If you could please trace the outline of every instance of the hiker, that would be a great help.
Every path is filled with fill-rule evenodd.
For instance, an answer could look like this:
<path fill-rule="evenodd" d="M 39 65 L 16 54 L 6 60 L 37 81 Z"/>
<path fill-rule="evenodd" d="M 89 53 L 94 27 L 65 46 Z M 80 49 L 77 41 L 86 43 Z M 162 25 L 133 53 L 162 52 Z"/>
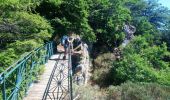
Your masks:
<path fill-rule="evenodd" d="M 74 71 L 76 67 L 77 66 L 79 61 L 80 61 L 80 56 L 82 53 L 82 44 L 81 46 L 82 42 L 79 36 L 74 36 L 74 39 L 72 43 L 72 47 L 73 47 L 72 51 L 73 55 L 71 56 L 72 58 L 72 69 L 74 74 Z"/>
<path fill-rule="evenodd" d="M 69 42 L 68 41 L 68 36 L 66 35 L 64 35 L 61 40 L 61 44 L 64 48 L 64 54 L 63 59 L 66 59 L 66 55 L 68 51 Z"/>
<path fill-rule="evenodd" d="M 78 54 L 82 53 L 82 42 L 79 36 L 78 36 L 74 39 L 73 44 L 73 52 L 76 53 L 80 53 Z"/>
<path fill-rule="evenodd" d="M 68 52 L 69 43 L 70 45 L 71 50 L 73 47 L 72 42 L 74 41 L 74 37 L 73 36 L 72 37 L 73 33 L 71 30 L 69 33 L 68 31 L 68 36 L 66 35 L 63 36 L 61 41 L 61 45 L 64 46 L 64 54 L 63 58 L 65 61 L 66 58 L 66 56 Z"/>

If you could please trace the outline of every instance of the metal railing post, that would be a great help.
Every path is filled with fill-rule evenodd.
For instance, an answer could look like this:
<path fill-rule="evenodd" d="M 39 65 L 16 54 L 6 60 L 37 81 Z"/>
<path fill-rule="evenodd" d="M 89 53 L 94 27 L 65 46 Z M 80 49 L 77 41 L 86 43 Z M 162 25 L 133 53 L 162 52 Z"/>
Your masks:
<path fill-rule="evenodd" d="M 69 72 L 70 84 L 69 83 L 70 87 L 70 100 L 73 100 L 73 96 L 72 83 L 72 61 L 71 57 L 72 53 L 71 55 L 72 51 L 71 44 L 69 42 L 69 46 L 68 50 L 69 48 L 68 53 L 69 51 L 68 56 L 68 64 Z"/>
<path fill-rule="evenodd" d="M 53 52 L 53 47 L 52 49 L 53 45 L 53 42 L 51 42 L 50 45 L 50 50 L 51 54 L 50 52 L 50 58 L 52 56 Z"/>
<path fill-rule="evenodd" d="M 46 52 L 45 57 L 45 64 L 47 62 L 48 56 L 48 43 L 45 47 Z"/>
<path fill-rule="evenodd" d="M 2 83 L 3 81 L 2 86 L 2 94 L 3 100 L 6 100 L 6 87 L 5 74 L 3 72 L 2 77 Z"/>

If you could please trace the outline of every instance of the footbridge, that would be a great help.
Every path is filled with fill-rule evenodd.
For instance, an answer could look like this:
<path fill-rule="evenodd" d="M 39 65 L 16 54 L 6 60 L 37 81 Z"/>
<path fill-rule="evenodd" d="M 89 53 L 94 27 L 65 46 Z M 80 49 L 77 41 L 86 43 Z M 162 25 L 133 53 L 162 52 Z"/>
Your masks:
<path fill-rule="evenodd" d="M 72 56 L 72 50 L 69 48 L 67 56 L 65 60 L 63 60 L 63 58 L 64 54 L 62 52 L 58 52 L 57 46 L 55 42 L 49 42 L 45 44 L 45 45 L 38 48 L 29 53 L 23 57 L 18 61 L 3 72 L 0 75 L 0 100 L 72 100 L 74 99 L 73 94 L 73 83 L 74 77 L 73 79 Z"/>

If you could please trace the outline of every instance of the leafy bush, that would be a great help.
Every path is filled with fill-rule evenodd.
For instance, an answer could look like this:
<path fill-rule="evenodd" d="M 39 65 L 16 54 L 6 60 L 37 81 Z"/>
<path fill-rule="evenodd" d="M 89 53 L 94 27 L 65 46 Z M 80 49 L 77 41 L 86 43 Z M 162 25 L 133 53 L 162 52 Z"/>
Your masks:
<path fill-rule="evenodd" d="M 1 0 L 0 3 L 0 14 L 5 13 L 9 11 L 26 10 L 25 11 L 27 10 L 30 11 L 34 9 L 35 9 L 35 7 L 41 2 L 38 0 L 29 1 L 27 0 L 21 0 L 23 1 L 19 0 Z M 4 11 L 6 12 L 1 12 L 1 10 Z"/>
<path fill-rule="evenodd" d="M 0 21 L 2 25 L 4 28 L 4 30 L 1 30 L 1 34 L 2 32 L 9 33 L 16 33 L 14 34 L 19 33 L 26 34 L 28 35 L 35 34 L 35 35 L 43 32 L 44 33 L 43 31 L 44 31 L 49 34 L 53 33 L 51 25 L 47 22 L 48 21 L 44 19 L 44 18 L 37 14 L 33 14 L 26 12 L 9 12 L 9 15 L 4 15 L 3 17 L 5 18 L 1 21 Z M 11 27 L 11 30 L 8 29 Z M 41 35 L 45 35 L 46 34 L 41 34 Z M 5 23 L 7 24 L 4 24 Z M 49 38 L 49 35 L 48 36 Z"/>
<path fill-rule="evenodd" d="M 17 41 L 8 45 L 7 47 L 9 48 L 13 48 L 14 49 L 16 54 L 20 55 L 26 52 L 29 52 L 38 47 L 42 45 L 42 44 L 39 43 L 35 40 L 29 40 L 25 41 Z"/>
<path fill-rule="evenodd" d="M 153 83 L 135 83 L 127 82 L 129 83 L 124 83 L 119 86 L 110 86 L 107 90 L 107 100 L 169 100 L 170 98 L 170 87 L 168 86 L 160 85 Z"/>
<path fill-rule="evenodd" d="M 45 72 L 45 65 L 41 65 L 40 67 L 39 65 L 38 74 L 41 75 Z"/>
<path fill-rule="evenodd" d="M 167 31 L 168 30 L 163 30 L 166 31 L 162 33 L 161 35 L 162 41 L 166 42 L 168 47 L 169 52 L 170 50 L 170 30 Z M 169 27 L 170 27 L 170 26 L 169 25 Z M 168 27 L 168 29 L 169 29 L 169 28 Z"/>
<path fill-rule="evenodd" d="M 138 83 L 126 82 L 128 83 L 124 83 L 119 86 L 110 86 L 107 88 L 103 89 L 99 89 L 99 87 L 95 85 L 95 86 L 88 85 L 86 86 L 78 86 L 74 84 L 73 87 L 73 95 L 74 97 L 78 96 L 79 97 L 78 100 L 169 100 L 170 98 L 170 88 L 169 86 L 161 85 L 153 83 Z"/>
<path fill-rule="evenodd" d="M 26 52 L 29 52 L 43 44 L 43 40 L 49 40 L 50 36 L 51 38 L 52 29 L 50 24 L 44 18 L 40 16 L 35 14 L 31 14 L 26 12 L 9 12 L 10 15 L 4 15 L 6 21 L 2 20 L 0 22 L 4 28 L 4 30 L 0 30 L 0 39 L 11 41 L 12 42 L 7 42 L 6 47 L 7 48 L 2 48 L 7 50 L 3 50 L 0 54 L 0 60 L 1 58 L 0 64 L 1 68 L 0 69 L 2 72 L 2 67 L 5 68 L 7 67 L 15 61 L 20 58 L 20 56 Z M 7 23 L 5 24 L 2 23 Z M 13 24 L 14 23 L 16 24 Z M 8 27 L 9 26 L 11 27 Z M 10 29 L 12 30 L 9 30 Z M 15 41 L 17 42 L 14 42 Z"/>
<path fill-rule="evenodd" d="M 71 30 L 78 34 L 82 36 L 84 40 L 92 42 L 94 42 L 96 38 L 95 34 L 93 31 L 93 30 L 89 24 L 88 19 L 89 13 L 88 9 L 89 5 L 88 5 L 87 1 L 83 0 L 65 0 L 67 1 L 59 0 L 51 0 L 47 1 L 43 0 L 43 1 L 38 8 L 37 6 L 37 12 L 39 12 L 39 13 L 47 18 L 55 28 L 55 31 L 53 35 L 55 38 L 57 35 L 61 36 Z M 44 10 L 45 9 L 47 10 Z"/>
<path fill-rule="evenodd" d="M 114 78 L 116 84 L 119 84 L 128 80 L 135 82 L 156 82 L 158 83 L 170 85 L 169 72 L 170 74 L 170 67 L 169 69 L 170 64 L 166 59 L 165 61 L 166 56 L 169 56 L 170 54 L 167 50 L 166 44 L 158 45 L 156 45 L 152 43 L 152 39 L 148 39 L 151 37 L 138 36 L 129 44 L 123 49 L 123 56 L 122 60 L 113 63 L 112 73 L 111 71 L 111 73 Z M 166 76 L 166 80 L 165 78 Z"/>
<path fill-rule="evenodd" d="M 94 71 L 92 76 L 92 80 L 96 82 L 94 83 L 96 83 L 101 86 L 106 86 L 112 84 L 113 80 L 109 73 L 110 73 L 112 63 L 115 59 L 115 56 L 111 53 L 104 53 L 106 54 L 102 54 L 97 57 L 94 61 L 93 68 Z"/>
<path fill-rule="evenodd" d="M 0 53 L 0 70 L 1 68 L 0 72 L 3 72 L 1 71 L 5 70 L 5 68 L 9 66 L 13 63 L 14 63 L 14 60 L 15 62 L 17 58 L 18 60 L 18 55 L 15 54 L 15 50 L 11 48 L 9 48 L 9 49 Z"/>
<path fill-rule="evenodd" d="M 115 59 L 115 58 L 114 54 L 110 53 L 106 53 L 99 55 L 94 61 L 94 66 L 92 67 L 97 68 L 105 68 L 109 67 L 109 66 Z"/>
<path fill-rule="evenodd" d="M 1 71 L 2 71 L 6 68 L 8 67 L 23 55 L 42 45 L 42 44 L 36 42 L 36 40 L 30 40 L 26 41 L 17 41 L 8 45 L 8 49 L 1 52 L 0 55 L 0 67 Z M 3 70 L 2 69 L 3 67 Z"/>
<path fill-rule="evenodd" d="M 17 24 L 21 27 L 20 30 L 21 28 L 21 33 L 25 33 L 29 34 L 36 33 L 36 34 L 43 30 L 47 30 L 48 33 L 52 32 L 52 30 L 50 24 L 46 21 L 48 20 L 46 20 L 42 17 L 40 15 L 28 13 L 26 12 L 18 12 L 14 13 L 11 13 L 11 15 L 16 15 L 14 16 L 10 16 L 14 19 L 12 20 L 16 20 L 20 23 Z"/>
<path fill-rule="evenodd" d="M 48 41 L 51 37 L 51 35 L 53 31 L 51 26 L 49 22 L 44 18 L 37 14 L 27 13 L 29 12 L 17 11 L 11 11 L 7 13 L 9 14 L 5 14 L 2 16 L 3 18 L 0 17 L 0 38 L 1 42 L 3 39 L 3 43 L 1 44 L 0 45 L 1 49 L 6 49 L 6 46 L 7 44 L 15 42 L 17 40 L 23 41 L 24 40 L 33 39 L 37 40 L 37 42 L 41 43 L 45 41 L 43 40 L 47 40 Z"/>
<path fill-rule="evenodd" d="M 153 70 L 155 70 L 154 68 L 150 68 L 150 67 L 149 63 L 147 63 L 148 61 L 144 59 L 140 56 L 136 54 L 130 54 L 126 56 L 120 61 L 116 62 L 113 63 L 114 69 L 113 67 L 113 72 L 112 72 L 114 75 L 115 79 L 115 83 L 119 84 L 128 80 L 132 81 L 149 82 L 155 82 L 157 80 L 156 76 L 156 72 Z"/>
<path fill-rule="evenodd" d="M 53 30 L 49 22 L 44 18 L 38 14 L 34 13 L 35 14 L 31 13 L 31 10 L 34 10 L 35 8 L 40 2 L 39 0 L 30 1 L 26 0 L 1 0 L 0 3 L 0 16 L 1 14 L 0 21 L 0 38 L 1 42 L 3 39 L 3 43 L 1 44 L 0 45 L 1 49 L 0 56 L 1 61 L 0 62 L 0 70 L 2 71 L 7 67 L 13 63 L 18 59 L 25 53 L 29 52 L 38 47 L 42 45 L 44 41 L 42 40 L 46 40 L 48 41 L 51 37 Z"/>
<path fill-rule="evenodd" d="M 40 81 L 40 75 L 42 75 L 45 71 L 45 65 L 39 65 L 38 63 L 37 67 L 36 65 L 33 71 L 32 80 L 33 78 L 34 82 L 38 82 L 39 79 Z"/>
<path fill-rule="evenodd" d="M 73 86 L 73 94 L 74 98 L 77 97 L 78 99 L 76 100 L 106 100 L 106 94 L 102 93 L 97 85 L 95 86 L 88 85 L 86 86 L 77 86 L 75 83 Z"/>

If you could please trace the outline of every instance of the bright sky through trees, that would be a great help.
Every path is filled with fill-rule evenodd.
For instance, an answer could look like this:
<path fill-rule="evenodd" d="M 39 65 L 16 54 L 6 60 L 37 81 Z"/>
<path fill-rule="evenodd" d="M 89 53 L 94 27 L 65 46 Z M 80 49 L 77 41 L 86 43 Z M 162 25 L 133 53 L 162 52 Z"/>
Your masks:
<path fill-rule="evenodd" d="M 170 0 L 159 0 L 160 3 L 164 6 L 168 7 L 170 10 Z"/>

